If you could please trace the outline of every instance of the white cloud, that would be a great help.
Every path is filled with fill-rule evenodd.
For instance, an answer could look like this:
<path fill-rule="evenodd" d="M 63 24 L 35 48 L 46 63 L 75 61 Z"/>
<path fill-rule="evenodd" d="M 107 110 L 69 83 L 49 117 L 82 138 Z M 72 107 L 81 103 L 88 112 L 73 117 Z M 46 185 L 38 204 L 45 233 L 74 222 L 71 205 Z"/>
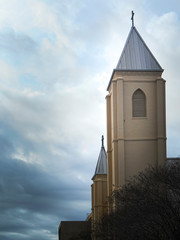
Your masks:
<path fill-rule="evenodd" d="M 15 67 L 11 66 L 4 61 L 0 59 L 0 84 L 1 88 L 3 87 L 10 86 L 8 87 L 13 86 L 15 86 L 16 85 L 18 81 L 17 82 L 18 75 L 18 71 Z"/>

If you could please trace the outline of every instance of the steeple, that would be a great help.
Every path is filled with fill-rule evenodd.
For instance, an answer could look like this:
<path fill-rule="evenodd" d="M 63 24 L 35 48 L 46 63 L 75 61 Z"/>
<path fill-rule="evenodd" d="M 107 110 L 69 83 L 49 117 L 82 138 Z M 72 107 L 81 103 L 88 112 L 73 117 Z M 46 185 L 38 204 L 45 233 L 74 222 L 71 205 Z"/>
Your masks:
<path fill-rule="evenodd" d="M 121 70 L 150 71 L 163 71 L 163 70 L 160 65 L 155 58 L 138 32 L 136 28 L 134 26 L 134 21 L 132 17 L 132 19 L 133 23 L 130 32 L 123 50 L 120 58 L 118 62 L 117 66 L 115 70 Z"/>
<path fill-rule="evenodd" d="M 157 72 L 162 73 L 163 71 L 162 67 L 160 65 L 142 38 L 137 30 L 134 25 L 134 13 L 132 10 L 132 16 L 131 18 L 132 22 L 132 26 L 130 30 L 129 34 L 117 65 L 115 69 L 113 71 L 108 85 L 107 90 L 109 90 L 110 85 L 115 73 L 120 72 L 128 71 L 137 72 Z"/>
<path fill-rule="evenodd" d="M 132 26 L 120 58 L 117 65 L 116 69 L 114 69 L 107 89 L 109 94 L 106 96 L 107 106 L 107 146 L 108 172 L 107 176 L 108 196 L 110 196 L 112 192 L 125 184 L 129 177 L 137 174 L 149 166 L 155 166 L 163 164 L 166 158 L 166 141 L 165 96 L 165 81 L 162 77 L 163 70 L 151 52 L 138 32 L 134 25 L 134 14 L 132 11 Z"/>
<path fill-rule="evenodd" d="M 94 231 L 95 224 L 102 216 L 107 214 L 107 155 L 104 146 L 104 136 L 102 136 L 102 144 L 97 163 L 95 171 L 93 178 L 92 177 L 93 182 L 91 186 L 92 206 L 92 227 Z"/>
<path fill-rule="evenodd" d="M 102 144 L 100 152 L 97 163 L 94 175 L 92 179 L 98 174 L 107 174 L 107 156 L 104 146 L 104 136 L 102 136 Z"/>

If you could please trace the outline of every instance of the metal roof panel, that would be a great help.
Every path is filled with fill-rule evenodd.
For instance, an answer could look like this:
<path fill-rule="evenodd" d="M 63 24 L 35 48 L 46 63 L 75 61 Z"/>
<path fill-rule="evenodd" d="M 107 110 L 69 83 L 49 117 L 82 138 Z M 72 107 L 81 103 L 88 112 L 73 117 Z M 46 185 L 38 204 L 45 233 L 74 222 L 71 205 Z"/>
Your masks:
<path fill-rule="evenodd" d="M 120 58 L 117 65 L 116 70 L 155 70 L 153 71 L 159 70 L 163 70 L 147 46 L 134 26 L 131 29 L 125 45 Z"/>
<path fill-rule="evenodd" d="M 102 146 L 100 152 L 97 163 L 94 175 L 92 179 L 98 174 L 107 174 L 107 156 L 104 146 Z"/>

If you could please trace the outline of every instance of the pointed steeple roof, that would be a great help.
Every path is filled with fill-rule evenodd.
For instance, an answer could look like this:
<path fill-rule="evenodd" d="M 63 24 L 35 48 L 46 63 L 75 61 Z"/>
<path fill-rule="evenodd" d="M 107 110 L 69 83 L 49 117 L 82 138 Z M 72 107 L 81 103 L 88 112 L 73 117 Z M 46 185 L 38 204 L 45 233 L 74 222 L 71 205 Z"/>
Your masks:
<path fill-rule="evenodd" d="M 115 70 L 133 70 L 138 71 L 136 70 L 143 71 L 163 71 L 163 70 L 160 65 L 155 58 L 145 43 L 135 27 L 133 26 L 132 26 L 124 48 Z"/>
<path fill-rule="evenodd" d="M 94 175 L 92 179 L 94 179 L 94 177 L 98 174 L 107 174 L 107 156 L 104 146 L 104 138 L 102 135 L 102 144 L 100 152 L 97 163 Z"/>

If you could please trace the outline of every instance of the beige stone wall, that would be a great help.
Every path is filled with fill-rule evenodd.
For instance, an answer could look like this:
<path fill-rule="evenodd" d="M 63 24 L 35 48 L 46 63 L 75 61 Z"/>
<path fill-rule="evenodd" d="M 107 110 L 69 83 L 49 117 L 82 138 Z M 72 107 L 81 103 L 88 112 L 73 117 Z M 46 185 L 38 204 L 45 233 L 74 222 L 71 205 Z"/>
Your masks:
<path fill-rule="evenodd" d="M 99 174 L 95 176 L 93 180 L 92 189 L 91 187 L 92 191 L 91 195 L 92 197 L 92 219 L 93 223 L 99 220 L 103 215 L 107 214 L 107 175 L 105 174 Z"/>
<path fill-rule="evenodd" d="M 109 93 L 106 98 L 107 100 L 107 142 L 108 164 L 108 195 L 111 195 L 111 192 L 125 183 L 129 176 L 132 176 L 150 165 L 154 166 L 163 163 L 166 158 L 166 132 L 165 109 L 165 82 L 161 77 L 161 72 L 114 71 L 111 83 L 108 89 Z M 146 117 L 141 118 L 132 116 L 132 95 L 139 87 L 144 93 L 146 97 Z"/>
<path fill-rule="evenodd" d="M 107 195 L 110 196 L 110 194 L 112 191 L 112 170 L 113 172 L 112 165 L 112 119 L 111 112 L 112 114 L 111 108 L 112 106 L 111 102 L 112 102 L 111 98 L 111 94 L 110 94 L 106 96 L 107 108 L 107 156 L 108 162 L 107 171 L 108 169 L 107 178 Z"/>

